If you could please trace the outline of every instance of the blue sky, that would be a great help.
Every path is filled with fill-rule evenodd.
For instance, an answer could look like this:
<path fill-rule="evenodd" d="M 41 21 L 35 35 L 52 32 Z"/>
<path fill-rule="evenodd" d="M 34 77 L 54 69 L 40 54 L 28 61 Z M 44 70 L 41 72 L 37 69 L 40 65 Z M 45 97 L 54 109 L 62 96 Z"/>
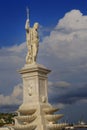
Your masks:
<path fill-rule="evenodd" d="M 50 0 L 31 0 L 13 0 L 15 1 L 9 0 L 1 0 L 0 3 L 0 47 L 5 46 L 12 45 L 16 43 L 19 44 L 23 41 L 25 41 L 25 31 L 24 26 L 26 18 L 26 7 L 28 6 L 30 9 L 30 13 L 31 25 L 36 21 L 37 21 L 42 25 L 46 27 L 52 27 L 56 25 L 59 19 L 63 17 L 65 13 L 73 9 L 77 9 L 81 10 L 82 13 L 86 14 L 87 12 L 87 1 L 85 0 Z"/>
<path fill-rule="evenodd" d="M 27 52 L 26 43 L 25 44 L 26 38 L 25 26 L 26 18 L 26 7 L 28 6 L 30 10 L 30 23 L 32 27 L 35 22 L 39 22 L 40 28 L 39 27 L 40 44 L 38 58 L 38 62 L 44 65 L 52 70 L 51 74 L 49 76 L 49 101 L 53 104 L 63 109 L 59 112 L 65 113 L 63 120 L 78 121 L 82 116 L 85 121 L 87 121 L 87 113 L 86 115 L 87 107 L 87 1 L 85 0 L 13 0 L 15 1 L 9 0 L 1 0 L 0 7 L 0 110 L 6 110 L 6 106 L 10 105 L 10 110 L 12 105 L 17 105 L 21 104 L 22 100 L 22 81 L 20 75 L 15 71 L 24 66 L 25 62 L 25 57 Z"/>

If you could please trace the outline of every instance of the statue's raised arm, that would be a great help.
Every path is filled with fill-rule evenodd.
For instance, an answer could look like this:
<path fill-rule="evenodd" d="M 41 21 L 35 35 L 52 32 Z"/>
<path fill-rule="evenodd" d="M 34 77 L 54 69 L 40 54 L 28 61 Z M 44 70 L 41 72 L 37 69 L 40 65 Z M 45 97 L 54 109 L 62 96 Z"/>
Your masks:
<path fill-rule="evenodd" d="M 28 50 L 26 58 L 26 63 L 29 64 L 35 63 L 36 61 L 38 51 L 39 43 L 38 29 L 39 24 L 37 23 L 36 22 L 32 28 L 30 26 L 29 19 L 27 19 L 26 22 L 25 26 L 26 32 L 26 38 L 27 46 Z"/>
<path fill-rule="evenodd" d="M 29 9 L 27 7 L 26 11 L 27 9 L 27 18 L 25 26 L 26 31 L 29 31 L 30 26 L 29 19 Z"/>

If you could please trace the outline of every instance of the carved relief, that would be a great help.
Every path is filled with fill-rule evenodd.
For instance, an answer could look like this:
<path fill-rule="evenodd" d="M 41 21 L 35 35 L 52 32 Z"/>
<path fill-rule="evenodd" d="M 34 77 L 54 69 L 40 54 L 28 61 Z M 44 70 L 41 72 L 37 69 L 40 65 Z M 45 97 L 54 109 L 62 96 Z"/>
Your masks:
<path fill-rule="evenodd" d="M 46 102 L 46 98 L 47 97 L 43 96 L 40 98 L 42 99 L 42 103 L 45 103 Z"/>
<path fill-rule="evenodd" d="M 28 91 L 29 96 L 33 95 L 32 94 L 32 84 L 29 84 Z"/>
<path fill-rule="evenodd" d="M 32 96 L 34 94 L 35 90 L 34 86 L 35 82 L 35 80 L 33 79 L 25 78 L 24 81 L 24 90 L 25 96 L 29 96 L 27 95 Z"/>

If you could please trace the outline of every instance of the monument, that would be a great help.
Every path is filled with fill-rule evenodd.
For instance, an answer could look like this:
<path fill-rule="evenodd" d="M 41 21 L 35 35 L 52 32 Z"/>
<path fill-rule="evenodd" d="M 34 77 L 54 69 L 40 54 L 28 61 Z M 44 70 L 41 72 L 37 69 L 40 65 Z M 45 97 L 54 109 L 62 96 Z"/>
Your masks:
<path fill-rule="evenodd" d="M 26 63 L 24 66 L 19 72 L 21 74 L 23 81 L 23 103 L 19 108 L 17 111 L 19 115 L 14 118 L 15 122 L 14 126 L 11 127 L 11 130 L 48 130 L 61 130 L 67 125 L 66 123 L 58 124 L 57 123 L 58 120 L 64 116 L 61 114 L 55 114 L 55 112 L 59 110 L 58 108 L 54 108 L 48 101 L 48 91 L 47 93 L 48 85 L 48 74 L 52 71 L 41 65 L 36 62 L 39 46 L 38 27 L 38 23 L 35 23 L 33 27 L 31 29 L 30 25 L 29 16 L 27 18 L 25 27 L 26 31 L 26 37 L 27 47 L 28 51 L 26 57 Z M 28 15 L 28 12 L 27 13 Z"/>

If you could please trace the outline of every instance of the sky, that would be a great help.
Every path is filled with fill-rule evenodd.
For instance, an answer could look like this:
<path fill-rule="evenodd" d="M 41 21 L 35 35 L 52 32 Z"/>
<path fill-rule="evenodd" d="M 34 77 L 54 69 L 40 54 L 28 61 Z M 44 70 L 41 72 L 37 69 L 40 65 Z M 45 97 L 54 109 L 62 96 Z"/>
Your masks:
<path fill-rule="evenodd" d="M 38 57 L 37 62 L 44 65 L 53 71 L 49 74 L 48 90 L 49 102 L 55 106 L 61 108 L 60 113 L 64 114 L 62 121 L 76 122 L 81 119 L 87 122 L 87 0 L 29 0 L 1 0 L 0 3 L 0 111 L 12 111 L 16 106 L 22 104 L 22 82 L 21 75 L 16 71 L 23 67 L 25 63 L 25 58 L 27 53 L 26 40 L 25 21 L 26 23 L 26 7 L 29 7 L 30 17 L 30 26 L 32 27 L 35 21 L 39 23 L 39 31 L 38 29 L 40 39 Z"/>

